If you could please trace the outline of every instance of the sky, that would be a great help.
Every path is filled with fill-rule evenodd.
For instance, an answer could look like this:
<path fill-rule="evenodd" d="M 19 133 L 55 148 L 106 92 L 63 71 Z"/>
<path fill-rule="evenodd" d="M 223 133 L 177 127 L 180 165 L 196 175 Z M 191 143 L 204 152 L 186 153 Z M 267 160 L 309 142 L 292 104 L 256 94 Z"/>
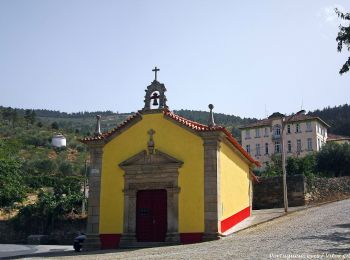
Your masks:
<path fill-rule="evenodd" d="M 350 13 L 350 1 L 310 0 L 271 0 L 257 1 L 207 0 L 94 0 L 53 0 L 49 1 L 27 0 L 0 0 L 0 105 L 22 108 L 58 110 L 68 112 L 112 110 L 119 113 L 136 111 L 143 108 L 144 91 L 154 78 L 153 67 L 159 67 L 158 80 L 166 85 L 169 109 L 174 110 L 179 109 L 208 110 L 208 103 L 214 104 L 214 112 L 249 117 L 262 118 L 277 111 L 288 114 L 304 109 L 308 111 L 349 103 L 350 95 L 350 72 L 341 76 L 337 73 L 350 54 L 346 49 L 338 54 L 336 38 L 341 20 L 334 14 L 334 7 Z"/>

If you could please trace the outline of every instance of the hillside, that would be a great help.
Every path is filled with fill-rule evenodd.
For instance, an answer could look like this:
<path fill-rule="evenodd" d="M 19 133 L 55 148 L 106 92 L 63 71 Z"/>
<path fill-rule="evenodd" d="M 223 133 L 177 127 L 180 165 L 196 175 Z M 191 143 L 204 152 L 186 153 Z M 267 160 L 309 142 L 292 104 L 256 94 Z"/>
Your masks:
<path fill-rule="evenodd" d="M 221 113 L 214 113 L 214 119 L 216 124 L 224 126 L 229 130 L 230 130 L 234 137 L 238 139 L 240 139 L 240 131 L 238 128 L 239 126 L 251 123 L 256 121 L 258 119 L 252 118 L 242 118 L 238 116 L 232 115 L 228 115 Z M 175 110 L 174 113 L 175 113 L 186 118 L 204 124 L 208 124 L 209 112 L 203 111 L 190 110 L 186 110 L 180 109 L 182 110 Z"/>
<path fill-rule="evenodd" d="M 310 115 L 317 116 L 319 117 L 331 126 L 329 130 L 330 133 L 341 135 L 350 136 L 350 105 L 346 104 L 345 105 L 341 105 L 333 107 L 328 107 L 321 110 L 316 110 L 312 112 L 309 112 Z"/>
<path fill-rule="evenodd" d="M 71 133 L 78 133 L 83 136 L 91 135 L 93 133 L 96 121 L 96 115 L 101 115 L 101 130 L 106 131 L 111 130 L 133 113 L 117 113 L 110 111 L 82 112 L 70 113 L 41 109 L 37 109 L 33 110 L 36 116 L 36 121 L 41 122 L 46 125 L 50 125 L 53 123 L 57 123 L 59 129 L 63 129 Z M 350 136 L 350 106 L 347 104 L 338 106 L 332 108 L 328 107 L 321 110 L 310 111 L 308 114 L 318 116 L 331 125 L 329 132 L 331 133 Z M 256 118 L 242 118 L 238 116 L 219 113 L 215 113 L 215 122 L 228 128 L 237 139 L 240 139 L 240 132 L 238 128 L 239 126 L 251 123 L 256 121 Z M 191 120 L 206 124 L 209 116 L 209 112 L 205 111 L 188 110 L 182 109 L 180 110 L 174 110 L 175 113 Z M 17 113 L 17 117 L 24 117 L 26 109 L 15 109 Z M 7 109 L 0 106 L 0 114 Z"/>
<path fill-rule="evenodd" d="M 61 198 L 72 200 L 71 207 L 60 210 L 67 213 L 75 207 L 79 208 L 82 202 L 81 189 L 84 180 L 85 166 L 85 161 L 89 159 L 86 146 L 80 143 L 79 139 L 85 136 L 93 134 L 96 122 L 96 114 L 102 115 L 101 124 L 102 131 L 110 130 L 126 119 L 132 113 L 116 113 L 109 111 L 69 113 L 46 110 L 29 110 L 0 107 L 0 208 L 23 200 L 28 193 L 39 194 L 48 187 L 54 188 L 54 200 Z M 350 135 L 350 106 L 346 104 L 331 108 L 329 107 L 319 110 L 309 112 L 310 115 L 318 116 L 331 125 L 329 132 L 341 135 Z M 253 118 L 242 118 L 238 116 L 215 113 L 215 122 L 228 128 L 239 141 L 240 137 L 239 126 L 251 123 L 257 120 Z M 191 120 L 207 124 L 209 113 L 205 111 L 179 110 L 173 112 Z M 58 149 L 51 147 L 51 138 L 56 133 L 62 133 L 67 139 L 67 147 Z M 52 195 L 45 193 L 41 198 L 44 204 Z M 4 183 L 14 183 L 4 185 Z"/>

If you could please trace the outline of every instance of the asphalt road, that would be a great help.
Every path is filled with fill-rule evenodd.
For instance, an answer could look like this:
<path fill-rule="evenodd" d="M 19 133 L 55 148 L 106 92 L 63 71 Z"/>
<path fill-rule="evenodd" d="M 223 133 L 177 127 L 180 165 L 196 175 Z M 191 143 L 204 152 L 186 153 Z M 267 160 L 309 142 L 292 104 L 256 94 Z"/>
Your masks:
<path fill-rule="evenodd" d="M 303 211 L 295 212 L 269 222 L 242 231 L 220 240 L 197 244 L 155 248 L 112 251 L 104 251 L 92 253 L 68 253 L 63 256 L 55 256 L 55 258 L 67 259 L 71 258 L 78 259 L 350 259 L 350 200 L 345 200 L 317 207 L 309 208 Z M 45 259 L 49 258 L 45 255 Z"/>
<path fill-rule="evenodd" d="M 5 258 L 14 258 L 17 256 L 25 255 L 40 254 L 51 253 L 64 252 L 68 252 L 72 253 L 73 251 L 73 246 L 51 245 L 30 245 L 8 244 L 0 244 L 0 259 Z"/>

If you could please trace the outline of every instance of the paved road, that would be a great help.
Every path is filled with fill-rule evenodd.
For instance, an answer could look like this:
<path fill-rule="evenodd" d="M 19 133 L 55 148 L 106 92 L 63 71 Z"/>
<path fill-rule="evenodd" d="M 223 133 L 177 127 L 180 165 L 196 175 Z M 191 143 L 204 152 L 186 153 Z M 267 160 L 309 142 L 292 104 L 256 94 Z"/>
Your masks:
<path fill-rule="evenodd" d="M 73 254 L 62 256 L 65 259 L 73 258 L 88 259 L 276 259 L 296 257 L 295 259 L 317 258 L 328 259 L 350 259 L 350 200 L 345 200 L 296 212 L 264 224 L 240 232 L 221 240 L 189 245 L 144 249 L 108 252 L 104 251 L 93 254 L 89 253 Z"/>
<path fill-rule="evenodd" d="M 8 244 L 0 244 L 0 258 L 6 258 L 13 257 L 21 255 L 28 255 L 35 254 L 59 252 L 73 252 L 73 248 L 72 246 L 52 245 L 30 245 Z"/>

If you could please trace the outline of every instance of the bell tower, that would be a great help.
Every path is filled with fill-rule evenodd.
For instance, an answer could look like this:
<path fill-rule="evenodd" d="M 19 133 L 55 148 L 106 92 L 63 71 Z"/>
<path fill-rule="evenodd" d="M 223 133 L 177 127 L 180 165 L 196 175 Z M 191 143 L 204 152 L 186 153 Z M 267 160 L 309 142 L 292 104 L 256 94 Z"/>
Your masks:
<path fill-rule="evenodd" d="M 161 70 L 160 69 L 156 67 L 152 70 L 155 74 L 155 78 L 153 82 L 149 85 L 145 91 L 146 93 L 144 101 L 144 106 L 143 111 L 147 111 L 155 109 L 159 109 L 168 108 L 166 104 L 167 99 L 166 98 L 165 94 L 166 90 L 165 85 L 157 81 L 157 72 Z"/>

